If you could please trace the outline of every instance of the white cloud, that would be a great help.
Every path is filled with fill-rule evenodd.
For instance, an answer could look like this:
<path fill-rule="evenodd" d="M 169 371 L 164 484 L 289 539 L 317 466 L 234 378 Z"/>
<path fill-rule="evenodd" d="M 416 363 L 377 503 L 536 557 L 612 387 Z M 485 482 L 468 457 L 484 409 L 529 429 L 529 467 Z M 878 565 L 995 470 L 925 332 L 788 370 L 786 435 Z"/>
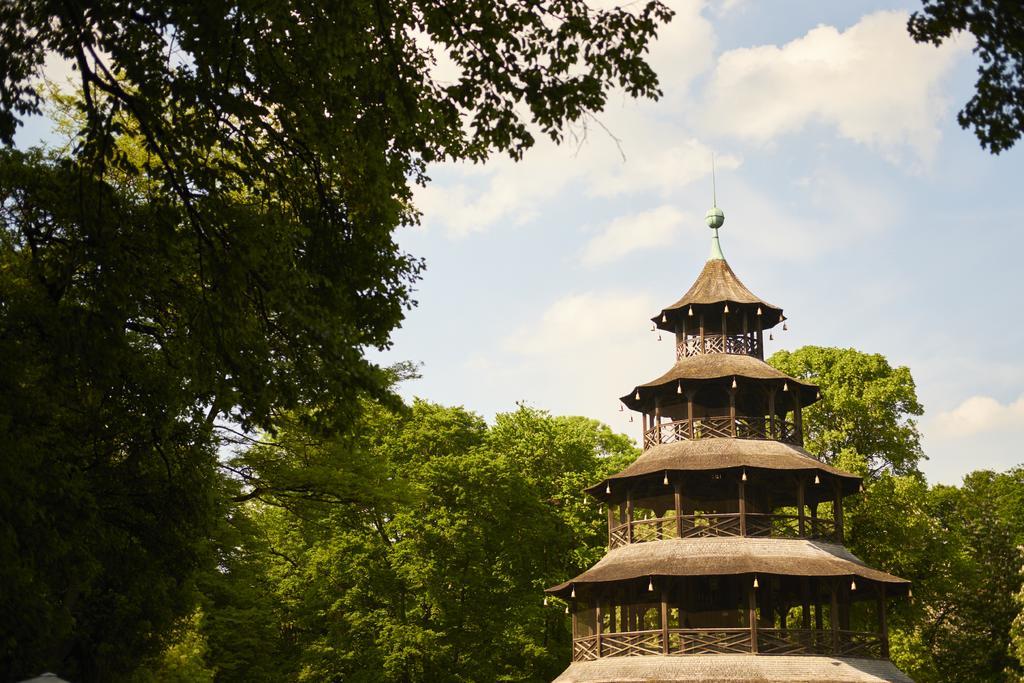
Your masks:
<path fill-rule="evenodd" d="M 929 425 L 937 437 L 960 438 L 986 433 L 1014 431 L 1024 433 L 1024 394 L 1014 401 L 1005 405 L 994 398 L 987 396 L 972 396 L 950 411 L 938 414 Z"/>
<path fill-rule="evenodd" d="M 825 24 L 782 46 L 769 45 L 731 50 L 721 55 L 707 90 L 708 101 L 703 123 L 711 130 L 760 143 L 767 143 L 780 135 L 795 132 L 816 121 L 835 126 L 842 137 L 861 143 L 897 159 L 909 149 L 920 161 L 929 162 L 941 137 L 939 122 L 946 116 L 949 103 L 940 87 L 956 59 L 970 47 L 966 40 L 952 41 L 938 48 L 914 43 L 906 31 L 907 13 L 890 11 L 869 14 L 844 32 Z"/>
<path fill-rule="evenodd" d="M 581 258 L 583 264 L 589 266 L 603 265 L 614 261 L 633 251 L 667 246 L 672 243 L 684 218 L 683 213 L 668 204 L 651 210 L 615 219 L 598 235 L 593 238 L 584 248 Z"/>

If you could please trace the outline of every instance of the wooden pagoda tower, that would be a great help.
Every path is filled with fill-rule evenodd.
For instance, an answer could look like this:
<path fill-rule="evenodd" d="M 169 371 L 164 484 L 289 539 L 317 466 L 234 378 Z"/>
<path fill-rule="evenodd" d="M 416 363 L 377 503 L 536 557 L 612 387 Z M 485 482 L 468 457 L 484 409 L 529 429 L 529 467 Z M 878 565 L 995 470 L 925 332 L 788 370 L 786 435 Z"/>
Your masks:
<path fill-rule="evenodd" d="M 643 417 L 643 454 L 628 467 L 587 490 L 608 507 L 608 553 L 591 568 L 547 592 L 567 601 L 572 614 L 573 662 L 554 683 L 706 681 L 911 681 L 888 661 L 886 601 L 909 594 L 909 582 L 866 565 L 844 547 L 843 500 L 860 491 L 860 477 L 822 463 L 803 448 L 802 409 L 821 398 L 817 387 L 776 370 L 764 362 L 764 337 L 785 320 L 782 309 L 755 296 L 739 281 L 722 254 L 718 233 L 725 216 L 716 206 L 705 217 L 713 232 L 711 256 L 687 294 L 651 319 L 658 329 L 675 335 L 676 363 L 661 377 L 633 388 L 621 401 Z"/>

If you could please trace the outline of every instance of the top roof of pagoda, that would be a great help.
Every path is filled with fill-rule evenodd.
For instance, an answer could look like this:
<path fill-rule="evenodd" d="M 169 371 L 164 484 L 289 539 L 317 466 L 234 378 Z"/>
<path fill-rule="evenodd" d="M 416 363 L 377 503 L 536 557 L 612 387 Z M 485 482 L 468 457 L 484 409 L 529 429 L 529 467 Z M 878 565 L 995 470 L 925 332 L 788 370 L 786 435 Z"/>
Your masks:
<path fill-rule="evenodd" d="M 773 326 L 784 320 L 782 309 L 761 299 L 749 290 L 739 279 L 726 260 L 720 246 L 718 230 L 725 220 L 721 210 L 716 207 L 709 211 L 707 219 L 714 232 L 712 240 L 711 254 L 698 277 L 686 293 L 677 301 L 664 309 L 651 319 L 659 327 L 668 331 L 675 331 L 675 323 L 683 316 L 689 316 L 691 305 L 699 307 L 732 304 L 755 306 L 761 311 L 763 330 Z"/>

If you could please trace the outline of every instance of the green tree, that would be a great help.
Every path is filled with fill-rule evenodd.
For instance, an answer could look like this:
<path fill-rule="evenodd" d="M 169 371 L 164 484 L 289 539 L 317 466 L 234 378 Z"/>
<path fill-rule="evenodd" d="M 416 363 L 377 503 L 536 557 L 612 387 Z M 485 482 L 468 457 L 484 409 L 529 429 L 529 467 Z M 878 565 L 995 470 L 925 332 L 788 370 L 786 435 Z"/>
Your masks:
<path fill-rule="evenodd" d="M 544 681 L 555 677 L 569 657 L 570 634 L 560 606 L 544 604 L 542 589 L 579 570 L 596 556 L 606 541 L 598 505 L 581 494 L 582 481 L 593 482 L 637 455 L 628 439 L 589 419 L 551 416 L 525 407 L 499 417 L 491 428 L 473 413 L 418 401 L 406 410 L 370 409 L 347 448 L 377 467 L 382 494 L 370 503 L 298 499 L 269 492 L 242 504 L 235 516 L 249 518 L 261 534 L 243 553 L 263 559 L 268 588 L 282 612 L 247 615 L 258 623 L 274 623 L 294 641 L 296 657 L 269 676 L 238 659 L 239 648 L 229 670 L 214 658 L 219 680 L 481 681 Z M 304 433 L 297 423 L 293 434 L 280 433 L 274 443 L 255 447 L 239 457 L 234 465 L 255 470 L 274 451 L 278 469 L 290 466 L 300 469 L 312 463 L 345 465 L 330 441 Z M 218 607 L 210 606 L 205 631 L 212 652 L 228 650 L 218 642 L 245 627 L 218 628 Z M 222 571 L 224 582 L 252 585 L 252 578 Z"/>
<path fill-rule="evenodd" d="M 770 364 L 791 376 L 817 383 L 821 388 L 821 399 L 804 410 L 804 433 L 808 449 L 828 463 L 873 477 L 886 470 L 899 474 L 914 474 L 918 472 L 918 462 L 924 457 L 915 418 L 924 412 L 917 398 L 914 381 L 908 368 L 904 366 L 893 368 L 882 355 L 865 353 L 852 349 L 806 346 L 794 351 L 778 351 L 767 360 Z"/>
<path fill-rule="evenodd" d="M 197 568 L 213 560 L 209 544 L 227 495 L 251 496 L 252 487 L 226 494 L 216 474 L 218 435 L 229 427 L 272 433 L 278 420 L 296 411 L 312 432 L 347 434 L 365 397 L 389 402 L 390 376 L 363 356 L 368 347 L 384 348 L 408 306 L 423 263 L 397 249 L 392 231 L 417 220 L 411 190 L 432 160 L 482 159 L 498 151 L 518 158 L 540 133 L 557 140 L 603 107 L 610 88 L 645 97 L 658 96 L 657 79 L 642 58 L 668 10 L 656 1 L 626 9 L 592 10 L 581 0 L 548 0 L 520 5 L 483 2 L 174 2 L 61 4 L 46 0 L 0 2 L 0 140 L 9 144 L 20 117 L 40 111 L 40 96 L 32 82 L 48 53 L 74 62 L 82 93 L 72 143 L 63 154 L 0 152 L 0 438 L 5 445 L 0 498 L 0 611 L 26 616 L 0 622 L 0 678 L 14 678 L 52 668 L 79 680 L 116 679 L 165 645 L 177 620 L 193 611 Z M 323 487 L 336 500 L 341 482 L 273 471 L 267 462 L 260 472 L 264 486 L 276 480 L 297 501 Z M 459 74 L 446 82 L 437 77 L 434 50 L 451 60 Z"/>
<path fill-rule="evenodd" d="M 962 128 L 972 128 L 983 147 L 996 154 L 1012 147 L 1024 133 L 1024 9 L 1018 0 L 923 0 L 923 9 L 911 15 L 908 25 L 909 34 L 917 41 L 940 45 L 959 32 L 968 31 L 975 40 L 974 53 L 980 58 L 975 93 L 958 114 L 958 121 Z"/>

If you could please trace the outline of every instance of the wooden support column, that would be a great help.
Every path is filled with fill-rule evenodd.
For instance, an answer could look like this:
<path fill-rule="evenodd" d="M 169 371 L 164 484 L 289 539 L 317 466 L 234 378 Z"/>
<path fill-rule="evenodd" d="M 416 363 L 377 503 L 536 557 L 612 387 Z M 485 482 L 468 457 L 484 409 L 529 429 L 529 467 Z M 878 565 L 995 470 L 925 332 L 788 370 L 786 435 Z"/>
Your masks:
<path fill-rule="evenodd" d="M 837 588 L 835 579 L 830 582 L 830 595 L 831 599 L 830 614 L 830 622 L 832 634 L 832 644 L 833 654 L 839 655 L 839 625 L 838 621 L 839 615 L 839 610 Z"/>
<path fill-rule="evenodd" d="M 687 405 L 688 435 L 689 440 L 694 440 L 694 406 L 695 390 L 691 389 L 686 389 Z"/>
<path fill-rule="evenodd" d="M 798 515 L 798 528 L 800 537 L 806 537 L 805 512 L 805 497 L 806 477 L 801 473 L 798 477 L 797 497 Z"/>
<path fill-rule="evenodd" d="M 660 427 L 661 421 L 660 398 L 659 396 L 655 396 L 655 410 L 652 428 L 656 428 L 654 432 L 653 442 L 656 444 L 661 444 L 661 432 Z"/>
<path fill-rule="evenodd" d="M 746 483 L 742 478 L 742 473 L 738 485 L 738 502 L 740 529 L 740 536 L 747 536 L 746 503 Z"/>
<path fill-rule="evenodd" d="M 878 590 L 878 605 L 879 623 L 881 639 L 882 657 L 889 658 L 889 642 L 886 610 L 887 606 L 886 601 L 886 587 L 885 583 L 879 583 Z"/>
<path fill-rule="evenodd" d="M 668 596 L 667 579 L 662 580 L 667 584 L 662 586 L 661 593 L 661 625 L 662 651 L 664 655 L 669 655 L 669 638 L 668 615 Z"/>
<path fill-rule="evenodd" d="M 836 542 L 842 544 L 844 541 L 844 526 L 843 515 L 842 492 L 842 484 L 840 478 L 834 477 L 834 512 L 833 510 L 836 538 Z"/>
<path fill-rule="evenodd" d="M 727 348 L 727 314 L 723 306 L 723 311 L 721 321 L 721 336 L 722 352 L 725 353 Z M 727 303 L 725 305 L 727 308 Z"/>
<path fill-rule="evenodd" d="M 816 498 L 810 505 L 811 529 L 811 533 L 812 537 L 816 537 L 819 535 L 818 530 L 818 507 L 819 503 Z"/>
<path fill-rule="evenodd" d="M 674 503 L 676 519 L 676 534 L 677 538 L 682 538 L 682 517 L 681 513 L 682 505 L 682 487 L 681 482 L 676 481 L 674 485 Z"/>
<path fill-rule="evenodd" d="M 800 397 L 800 386 L 796 385 L 791 393 L 793 398 L 794 412 L 794 426 L 795 434 L 798 444 L 802 446 L 803 442 L 802 415 L 802 409 Z"/>
<path fill-rule="evenodd" d="M 607 506 L 608 534 L 608 546 L 611 550 L 612 542 L 612 531 L 614 524 L 614 517 L 613 508 L 610 500 Z"/>
<path fill-rule="evenodd" d="M 737 436 L 736 403 L 736 389 L 730 387 L 729 392 L 729 410 L 730 422 L 731 436 L 735 438 Z"/>
<path fill-rule="evenodd" d="M 819 632 L 823 630 L 823 609 L 821 601 L 821 590 L 820 579 L 816 578 L 813 581 L 813 589 L 815 628 Z"/>
<path fill-rule="evenodd" d="M 763 360 L 764 356 L 763 337 L 763 319 L 761 315 L 757 315 L 756 329 L 757 347 L 758 350 L 757 357 Z"/>
<path fill-rule="evenodd" d="M 800 581 L 801 597 L 801 628 L 805 630 L 810 629 L 811 622 L 810 619 L 810 592 L 809 579 L 806 577 L 801 577 Z"/>
<path fill-rule="evenodd" d="M 772 386 L 768 391 L 769 432 L 769 438 L 774 440 L 777 439 L 776 434 L 776 418 L 775 395 L 778 387 Z"/>
<path fill-rule="evenodd" d="M 705 334 L 704 315 L 702 311 L 699 316 L 699 337 L 700 353 L 702 354 L 706 353 L 705 340 Z"/>
<path fill-rule="evenodd" d="M 627 529 L 627 542 L 631 544 L 633 543 L 633 509 L 632 492 L 631 487 L 627 488 L 626 505 Z"/>
<path fill-rule="evenodd" d="M 758 653 L 758 637 L 757 600 L 756 589 L 753 588 L 753 578 L 751 578 L 747 588 L 748 596 L 748 619 L 750 631 L 751 647 L 751 651 L 754 655 Z"/>
<path fill-rule="evenodd" d="M 603 617 L 601 607 L 601 599 L 599 595 L 596 600 L 596 626 L 595 630 L 596 636 L 596 653 L 598 658 L 602 658 L 602 621 Z"/>

